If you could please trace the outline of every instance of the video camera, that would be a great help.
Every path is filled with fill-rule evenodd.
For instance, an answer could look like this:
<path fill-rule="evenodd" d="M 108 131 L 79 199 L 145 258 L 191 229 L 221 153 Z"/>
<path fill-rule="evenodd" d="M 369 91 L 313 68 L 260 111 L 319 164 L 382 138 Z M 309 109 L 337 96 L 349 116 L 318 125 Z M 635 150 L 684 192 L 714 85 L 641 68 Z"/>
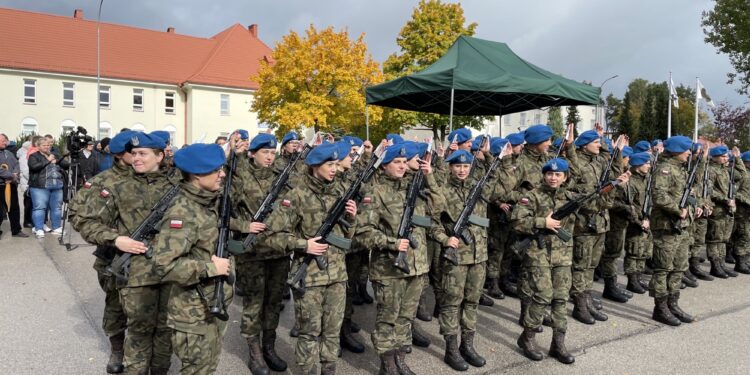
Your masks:
<path fill-rule="evenodd" d="M 81 126 L 78 126 L 75 130 L 71 130 L 66 136 L 66 145 L 67 151 L 71 154 L 75 154 L 86 148 L 88 142 L 93 141 L 92 137 L 87 135 L 87 130 Z"/>

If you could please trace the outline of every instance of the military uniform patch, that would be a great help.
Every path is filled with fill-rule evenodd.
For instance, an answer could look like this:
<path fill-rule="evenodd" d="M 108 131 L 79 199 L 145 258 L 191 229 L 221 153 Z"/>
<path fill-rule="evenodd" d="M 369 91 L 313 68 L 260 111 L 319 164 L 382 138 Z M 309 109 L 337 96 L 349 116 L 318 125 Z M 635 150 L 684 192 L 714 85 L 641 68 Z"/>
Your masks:
<path fill-rule="evenodd" d="M 291 201 L 286 199 L 284 199 L 283 201 L 282 199 L 281 205 L 284 207 L 291 207 Z"/>
<path fill-rule="evenodd" d="M 108 198 L 110 194 L 110 192 L 108 190 L 104 189 L 100 191 L 100 197 L 104 198 Z"/>
<path fill-rule="evenodd" d="M 174 220 L 170 220 L 170 228 L 174 229 L 178 229 L 182 228 L 183 224 L 183 222 L 182 220 L 172 219 Z"/>
<path fill-rule="evenodd" d="M 91 182 L 85 182 L 83 186 L 83 187 L 87 189 L 91 188 L 92 184 Z"/>
<path fill-rule="evenodd" d="M 522 198 L 519 203 L 522 205 L 528 205 L 529 203 L 529 199 L 527 198 Z"/>
<path fill-rule="evenodd" d="M 372 198 L 368 196 L 362 199 L 362 203 L 364 204 L 368 204 L 372 202 Z"/>
<path fill-rule="evenodd" d="M 663 175 L 667 175 L 671 173 L 670 172 L 668 169 L 662 169 L 661 172 Z"/>

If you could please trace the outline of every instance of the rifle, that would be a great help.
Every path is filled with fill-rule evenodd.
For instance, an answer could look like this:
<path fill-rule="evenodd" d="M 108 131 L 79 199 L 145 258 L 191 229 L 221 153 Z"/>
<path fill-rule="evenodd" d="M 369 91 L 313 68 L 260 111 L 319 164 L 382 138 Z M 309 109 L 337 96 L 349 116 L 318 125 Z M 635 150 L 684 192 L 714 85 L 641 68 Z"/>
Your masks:
<path fill-rule="evenodd" d="M 709 169 L 707 165 L 704 169 L 702 179 L 702 192 L 701 196 L 705 199 L 708 198 L 709 194 Z"/>
<path fill-rule="evenodd" d="M 154 234 L 158 232 L 160 223 L 164 214 L 180 191 L 179 185 L 174 185 L 163 195 L 151 210 L 151 212 L 138 227 L 134 230 L 130 236 L 131 239 L 142 242 L 147 246 L 148 250 L 143 254 L 147 259 L 151 259 L 154 250 L 147 240 L 151 238 Z M 105 270 L 121 281 L 127 282 L 129 275 L 132 253 L 123 253 L 113 261 L 111 265 Z"/>
<path fill-rule="evenodd" d="M 642 210 L 642 214 L 645 219 L 650 219 L 653 207 L 653 179 L 654 173 L 659 156 L 658 152 L 655 153 L 654 162 L 652 168 L 647 179 L 646 185 L 645 196 Z"/>
<path fill-rule="evenodd" d="M 690 196 L 692 188 L 695 182 L 697 168 L 701 162 L 703 157 L 703 152 L 700 152 L 695 163 L 691 166 L 686 180 L 686 184 L 680 199 L 679 206 L 678 204 L 680 210 L 686 208 L 688 204 L 695 204 L 695 199 Z M 682 219 L 677 219 L 673 224 L 674 229 L 680 231 L 682 230 L 681 223 Z"/>
<path fill-rule="evenodd" d="M 564 135 L 563 141 L 562 141 L 558 150 L 557 151 L 556 158 L 559 158 L 565 145 L 565 143 L 570 134 L 570 127 L 568 126 Z"/>
<path fill-rule="evenodd" d="M 606 167 L 603 171 L 598 182 L 596 189 L 599 190 L 609 182 L 609 178 L 611 171 L 613 162 L 620 151 L 619 145 L 620 145 L 619 140 L 613 145 L 614 149 Z M 592 231 L 596 232 L 597 228 L 596 223 L 596 216 L 601 213 L 601 211 L 590 216 L 587 222 L 586 227 Z"/>
<path fill-rule="evenodd" d="M 489 167 L 485 174 L 477 181 L 470 191 L 467 199 L 461 212 L 452 229 L 452 236 L 457 236 L 467 245 L 474 243 L 468 228 L 470 221 L 475 221 L 479 225 L 487 227 L 489 224 L 489 220 L 473 217 L 472 213 L 476 205 L 481 198 L 482 190 L 495 170 L 499 165 L 503 158 L 503 153 L 505 149 L 510 144 L 508 143 Z M 443 252 L 443 258 L 458 266 L 458 260 L 457 249 L 450 247 L 446 247 Z M 481 219 L 481 223 L 476 221 Z"/>
<path fill-rule="evenodd" d="M 728 195 L 727 196 L 728 200 L 734 200 L 736 192 L 735 175 L 735 171 L 736 161 L 737 157 L 732 157 L 732 158 L 729 164 L 730 171 Z M 733 216 L 736 210 L 736 206 L 734 207 L 730 207 L 728 211 L 729 216 Z"/>
<path fill-rule="evenodd" d="M 236 166 L 236 154 L 233 149 L 231 153 L 230 168 L 225 179 L 219 209 L 219 221 L 218 225 L 219 233 L 216 245 L 215 255 L 220 258 L 229 258 L 228 248 L 230 215 L 231 213 L 231 200 L 230 193 L 233 176 Z M 229 317 L 227 309 L 224 299 L 224 283 L 226 282 L 232 285 L 234 281 L 232 275 L 228 276 L 219 276 L 214 279 L 215 286 L 214 290 L 213 299 L 210 304 L 209 311 L 215 317 L 223 321 L 227 321 Z"/>
<path fill-rule="evenodd" d="M 413 178 L 406 195 L 404 209 L 397 233 L 397 239 L 407 239 L 411 248 L 416 250 L 419 245 L 412 235 L 413 226 L 416 225 L 415 220 L 420 220 L 414 217 L 414 213 L 416 206 L 418 196 L 419 197 L 423 187 L 425 177 L 422 171 L 418 170 Z M 407 275 L 410 271 L 407 261 L 407 252 L 403 252 L 399 251 L 397 256 L 393 265 Z M 420 226 L 431 225 L 429 218 L 424 218 Z M 431 148 L 432 144 L 430 142 L 426 155 L 431 158 Z"/>
<path fill-rule="evenodd" d="M 589 194 L 581 196 L 573 200 L 569 201 L 557 210 L 552 213 L 551 218 L 560 221 L 575 213 L 583 206 L 596 197 L 611 192 L 619 183 L 618 179 L 608 183 L 599 189 Z M 546 248 L 546 243 L 544 239 L 545 235 L 555 234 L 561 241 L 566 242 L 570 241 L 573 237 L 571 233 L 561 227 L 555 232 L 545 228 L 537 231 L 534 235 L 528 236 L 512 245 L 511 249 L 517 256 L 522 258 L 528 251 L 532 240 L 536 238 L 539 249 Z"/>
<path fill-rule="evenodd" d="M 323 222 L 312 238 L 321 237 L 320 243 L 327 243 L 346 250 L 350 248 L 351 244 L 350 240 L 343 238 L 332 233 L 335 225 L 338 224 L 347 229 L 352 225 L 343 219 L 346 209 L 346 205 L 349 200 L 360 200 L 359 191 L 363 184 L 369 180 L 382 161 L 382 144 L 374 153 L 367 166 L 360 171 L 356 179 L 350 186 L 348 190 L 340 197 L 336 201 L 329 210 Z M 307 274 L 307 270 L 311 262 L 315 261 L 319 269 L 326 269 L 328 265 L 327 260 L 323 255 L 318 256 L 306 254 L 300 266 L 295 273 L 291 275 L 287 283 L 293 290 L 303 295 L 305 291 L 304 280 Z"/>

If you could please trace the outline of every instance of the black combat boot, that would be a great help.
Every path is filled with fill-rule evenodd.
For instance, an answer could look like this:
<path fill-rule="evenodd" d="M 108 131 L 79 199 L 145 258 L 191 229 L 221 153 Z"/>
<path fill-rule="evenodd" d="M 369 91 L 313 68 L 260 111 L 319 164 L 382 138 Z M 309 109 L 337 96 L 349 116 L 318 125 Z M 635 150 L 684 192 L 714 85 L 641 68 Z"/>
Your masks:
<path fill-rule="evenodd" d="M 730 264 L 735 264 L 736 260 L 732 252 L 733 251 L 727 251 L 725 257 L 725 263 Z"/>
<path fill-rule="evenodd" d="M 350 284 L 350 286 L 353 290 L 352 300 L 352 304 L 358 306 L 362 305 L 364 303 L 360 293 L 359 292 L 359 284 L 358 282 L 354 282 Z"/>
<path fill-rule="evenodd" d="M 623 303 L 627 302 L 628 300 L 627 296 L 623 294 L 617 286 L 617 281 L 616 277 L 604 277 L 605 286 L 603 292 L 603 297 L 611 300 L 616 302 Z"/>
<path fill-rule="evenodd" d="M 248 367 L 253 375 L 269 375 L 270 371 L 266 364 L 261 351 L 261 347 L 260 340 L 259 336 L 252 336 L 247 338 L 247 341 L 249 349 L 249 358 Z"/>
<path fill-rule="evenodd" d="M 478 304 L 482 306 L 486 306 L 489 307 L 494 306 L 494 300 L 488 296 L 484 293 L 483 292 L 480 296 L 480 298 Z"/>
<path fill-rule="evenodd" d="M 727 279 L 729 277 L 725 271 L 724 267 L 722 266 L 721 261 L 717 258 L 711 258 L 710 260 L 711 266 L 710 275 L 711 275 L 715 277 L 723 279 Z"/>
<path fill-rule="evenodd" d="M 552 327 L 553 322 L 552 319 L 550 312 L 545 309 L 544 315 L 543 318 L 543 322 L 542 324 L 543 326 Z"/>
<path fill-rule="evenodd" d="M 596 310 L 602 310 L 603 306 L 602 301 L 600 298 L 594 296 L 592 290 L 589 290 L 586 292 L 589 296 L 589 300 L 590 298 L 591 303 Z"/>
<path fill-rule="evenodd" d="M 475 332 L 463 331 L 461 337 L 461 343 L 459 349 L 461 356 L 471 365 L 475 367 L 481 367 L 486 364 L 486 360 L 476 352 L 474 345 Z"/>
<path fill-rule="evenodd" d="M 644 294 L 646 291 L 642 286 L 639 279 L 639 274 L 637 273 L 627 274 L 628 280 L 627 287 L 627 291 L 628 290 L 634 293 L 640 294 Z"/>
<path fill-rule="evenodd" d="M 684 273 L 683 271 L 683 276 L 688 278 L 692 281 L 697 282 L 697 278 L 693 275 L 689 268 Z"/>
<path fill-rule="evenodd" d="M 430 339 L 418 328 L 415 322 L 412 322 L 411 328 L 412 334 L 412 344 L 419 347 L 428 348 L 431 343 Z"/>
<path fill-rule="evenodd" d="M 284 372 L 288 368 L 287 364 L 284 360 L 279 357 L 275 350 L 276 333 L 275 330 L 264 330 L 262 337 L 262 355 L 268 367 L 272 370 L 278 372 Z"/>
<path fill-rule="evenodd" d="M 505 277 L 500 278 L 499 282 L 499 286 L 501 290 L 504 294 L 505 296 L 518 298 L 517 288 L 516 284 L 510 282 L 509 278 L 507 276 Z"/>
<path fill-rule="evenodd" d="M 637 274 L 637 279 L 641 286 L 644 290 L 648 290 L 649 288 L 649 283 L 643 279 L 643 273 L 639 272 Z"/>
<path fill-rule="evenodd" d="M 441 310 L 440 305 L 436 297 L 436 299 L 433 310 L 433 318 L 439 318 Z"/>
<path fill-rule="evenodd" d="M 689 260 L 689 272 L 693 275 L 698 279 L 706 281 L 711 281 L 715 279 L 700 268 L 700 259 L 697 257 L 691 257 Z"/>
<path fill-rule="evenodd" d="M 324 362 L 322 363 L 321 364 L 321 375 L 335 375 L 336 371 L 336 363 L 334 362 Z"/>
<path fill-rule="evenodd" d="M 289 333 L 290 337 L 294 337 L 295 338 L 299 336 L 299 328 L 297 323 L 295 321 L 295 324 Z"/>
<path fill-rule="evenodd" d="M 398 350 L 396 350 L 395 355 L 395 362 L 399 375 L 416 375 L 408 366 L 405 361 L 406 356 L 407 352 L 403 349 L 406 347 L 403 347 Z"/>
<path fill-rule="evenodd" d="M 365 349 L 364 345 L 357 340 L 354 336 L 351 329 L 351 319 L 344 319 L 341 326 L 340 335 L 340 343 L 341 347 L 354 353 L 363 353 Z"/>
<path fill-rule="evenodd" d="M 522 350 L 524 355 L 528 358 L 534 361 L 541 361 L 543 358 L 543 354 L 541 350 L 539 350 L 538 346 L 535 340 L 535 333 L 533 329 L 525 328 L 521 335 L 517 340 L 517 344 Z"/>
<path fill-rule="evenodd" d="M 694 322 L 694 317 L 693 317 L 681 309 L 681 308 L 678 304 L 680 293 L 676 292 L 675 294 L 671 294 L 668 298 L 667 306 L 671 313 L 678 319 L 683 323 L 690 323 Z"/>
<path fill-rule="evenodd" d="M 452 368 L 457 371 L 465 371 L 469 369 L 469 364 L 464 360 L 459 351 L 459 347 L 457 335 L 448 335 L 444 336 L 446 344 L 445 354 L 444 358 L 444 362 Z"/>
<path fill-rule="evenodd" d="M 593 298 L 590 290 L 583 294 L 587 295 L 586 296 L 587 306 L 590 314 L 595 320 L 600 321 L 608 321 L 608 316 L 599 309 L 595 308 L 593 302 Z"/>
<path fill-rule="evenodd" d="M 556 358 L 560 362 L 564 364 L 571 364 L 575 362 L 575 357 L 567 350 L 564 342 L 565 336 L 565 331 L 559 330 L 554 330 L 553 335 L 552 342 L 549 351 L 549 356 Z"/>
<path fill-rule="evenodd" d="M 282 295 L 282 299 L 285 300 L 290 300 L 291 298 L 291 289 L 289 286 L 285 285 L 283 289 Z"/>
<path fill-rule="evenodd" d="M 728 277 L 737 277 L 738 275 L 738 273 L 734 271 L 731 267 L 727 267 L 726 262 L 725 264 L 722 260 L 721 265 Z"/>
<path fill-rule="evenodd" d="M 750 266 L 748 266 L 748 261 L 750 258 L 750 256 L 746 255 L 742 256 L 737 258 L 739 258 L 735 264 L 734 270 L 739 273 L 746 274 L 750 274 Z"/>
<path fill-rule="evenodd" d="M 695 288 L 697 288 L 699 285 L 697 281 L 698 280 L 692 280 L 683 273 L 682 279 L 682 283 L 688 287 Z"/>
<path fill-rule="evenodd" d="M 586 293 L 579 293 L 572 296 L 574 300 L 574 308 L 572 313 L 572 317 L 577 320 L 585 324 L 595 324 L 595 320 L 592 316 L 588 308 Z"/>
<path fill-rule="evenodd" d="M 360 296 L 364 304 L 371 304 L 373 303 L 373 299 L 369 294 L 367 290 L 367 281 L 360 281 L 359 280 L 357 289 Z"/>
<path fill-rule="evenodd" d="M 668 302 L 668 297 L 656 297 L 654 309 L 652 315 L 652 319 L 658 322 L 672 326 L 679 326 L 682 322 L 672 314 L 669 309 L 667 304 Z"/>
<path fill-rule="evenodd" d="M 379 375 L 399 375 L 399 372 L 395 362 L 396 350 L 390 350 L 380 355 L 381 363 L 380 372 L 379 370 Z"/>
<path fill-rule="evenodd" d="M 419 301 L 419 305 L 418 305 L 416 317 L 420 320 L 430 322 L 434 317 L 431 315 L 427 306 L 428 294 L 428 288 L 423 288 Z"/>
<path fill-rule="evenodd" d="M 603 277 L 601 270 L 601 268 L 597 267 L 594 270 L 593 281 L 597 281 Z"/>
<path fill-rule="evenodd" d="M 167 375 L 169 371 L 169 368 L 159 368 L 151 367 L 150 370 L 150 375 Z"/>
<path fill-rule="evenodd" d="M 361 329 L 359 325 L 355 322 L 352 319 L 351 324 L 351 332 L 354 333 L 358 333 Z"/>
<path fill-rule="evenodd" d="M 118 374 L 124 371 L 123 359 L 124 353 L 123 345 L 124 341 L 125 332 L 122 332 L 108 338 L 111 346 L 111 351 L 109 360 L 106 366 L 106 372 L 110 374 Z"/>
<path fill-rule="evenodd" d="M 488 283 L 487 294 L 491 297 L 495 299 L 504 299 L 505 297 L 504 293 L 503 292 L 500 287 L 498 278 L 488 278 L 487 281 Z"/>

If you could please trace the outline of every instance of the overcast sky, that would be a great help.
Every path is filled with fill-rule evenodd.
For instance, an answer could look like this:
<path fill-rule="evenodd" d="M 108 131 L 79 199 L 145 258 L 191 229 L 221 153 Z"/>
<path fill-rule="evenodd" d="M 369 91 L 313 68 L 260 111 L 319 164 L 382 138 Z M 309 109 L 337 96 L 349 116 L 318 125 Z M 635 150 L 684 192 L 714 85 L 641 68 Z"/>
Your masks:
<path fill-rule="evenodd" d="M 700 77 L 715 102 L 726 100 L 735 105 L 746 103 L 749 99 L 736 93 L 735 88 L 726 84 L 726 73 L 732 71 L 726 55 L 717 55 L 713 46 L 706 44 L 700 25 L 702 12 L 713 7 L 713 1 L 693 0 L 638 0 L 618 1 L 596 0 L 491 0 L 467 0 L 461 2 L 468 22 L 478 22 L 476 37 L 505 42 L 521 57 L 543 68 L 579 81 L 587 80 L 599 85 L 610 76 L 620 75 L 603 86 L 604 94 L 611 92 L 621 98 L 629 82 L 638 77 L 654 81 L 666 81 L 671 69 L 676 84 L 695 85 L 695 77 Z M 258 23 L 260 38 L 271 47 L 291 30 L 302 32 L 311 23 L 318 27 L 333 26 L 338 29 L 347 28 L 353 37 L 363 32 L 373 57 L 381 62 L 397 50 L 396 38 L 401 28 L 409 19 L 417 0 L 275 0 L 271 1 L 249 0 L 158 0 L 103 0 L 102 21 L 158 30 L 173 26 L 177 33 L 209 38 L 236 22 L 245 25 Z M 99 2 L 95 0 L 0 0 L 0 6 L 70 16 L 77 7 L 83 9 L 85 18 L 95 20 Z"/>

